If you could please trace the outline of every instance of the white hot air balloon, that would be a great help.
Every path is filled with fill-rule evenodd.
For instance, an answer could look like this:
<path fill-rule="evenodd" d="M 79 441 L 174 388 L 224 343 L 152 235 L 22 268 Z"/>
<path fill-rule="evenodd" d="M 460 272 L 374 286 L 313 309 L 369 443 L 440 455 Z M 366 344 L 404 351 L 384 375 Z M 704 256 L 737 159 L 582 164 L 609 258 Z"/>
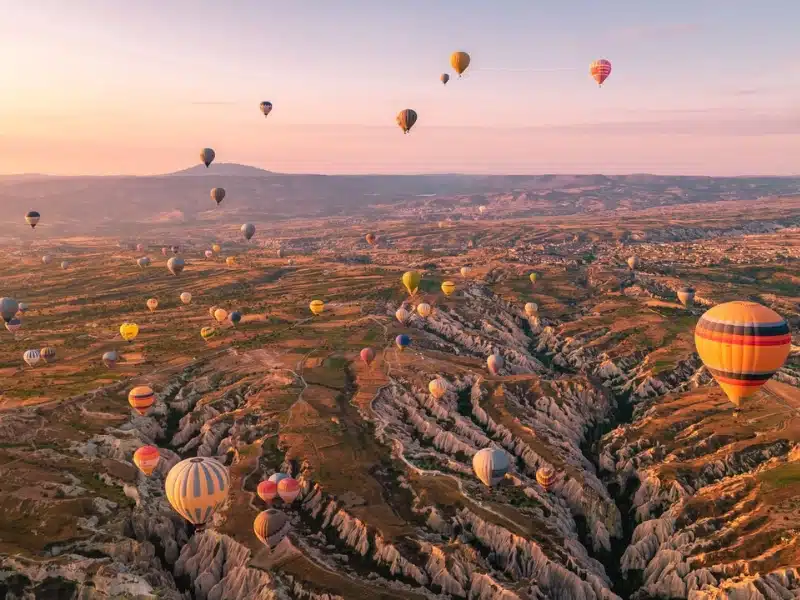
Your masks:
<path fill-rule="evenodd" d="M 405 324 L 411 316 L 411 313 L 403 307 L 400 307 L 395 314 L 396 317 L 399 322 Z"/>
<path fill-rule="evenodd" d="M 473 468 L 479 480 L 489 487 L 493 486 L 503 480 L 510 467 L 509 459 L 506 453 L 498 448 L 491 447 L 482 449 L 475 454 L 473 458 Z"/>

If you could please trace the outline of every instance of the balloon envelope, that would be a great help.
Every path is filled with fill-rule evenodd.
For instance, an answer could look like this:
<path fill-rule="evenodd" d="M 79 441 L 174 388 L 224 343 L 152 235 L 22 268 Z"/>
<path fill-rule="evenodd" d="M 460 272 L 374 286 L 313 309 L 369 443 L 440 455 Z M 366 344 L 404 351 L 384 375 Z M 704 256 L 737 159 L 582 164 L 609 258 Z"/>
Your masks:
<path fill-rule="evenodd" d="M 23 355 L 23 359 L 29 366 L 33 367 L 39 362 L 40 358 L 40 354 L 39 350 L 35 349 L 31 349 L 26 351 Z"/>
<path fill-rule="evenodd" d="M 756 393 L 783 365 L 791 349 L 791 335 L 787 321 L 774 311 L 758 303 L 736 301 L 717 305 L 702 315 L 695 329 L 695 344 L 701 360 L 734 405 L 740 406 L 741 400 Z"/>
<path fill-rule="evenodd" d="M 180 299 L 182 303 L 187 305 L 191 303 L 192 299 L 192 294 L 188 292 L 182 292 L 180 295 Z"/>
<path fill-rule="evenodd" d="M 398 126 L 402 129 L 404 133 L 408 133 L 417 121 L 417 113 L 412 109 L 404 109 L 397 114 L 396 121 Z"/>
<path fill-rule="evenodd" d="M 105 366 L 109 368 L 113 368 L 116 364 L 118 360 L 119 356 L 116 351 L 107 351 L 102 356 L 102 360 Z"/>
<path fill-rule="evenodd" d="M 369 347 L 362 349 L 360 353 L 360 357 L 362 361 L 369 365 L 374 361 L 375 357 L 375 353 L 373 349 Z"/>
<path fill-rule="evenodd" d="M 470 57 L 468 53 L 461 51 L 456 51 L 451 55 L 450 60 L 451 67 L 455 70 L 460 77 L 470 64 Z"/>
<path fill-rule="evenodd" d="M 473 458 L 473 468 L 479 480 L 488 486 L 493 486 L 500 482 L 508 471 L 510 466 L 508 458 L 505 452 L 497 448 L 484 448 L 476 453 Z"/>
<path fill-rule="evenodd" d="M 165 492 L 168 500 L 175 511 L 190 523 L 202 527 L 212 518 L 214 513 L 227 499 L 230 487 L 228 469 L 215 459 L 206 457 L 194 457 L 179 462 L 169 471 L 165 483 Z"/>
<path fill-rule="evenodd" d="M 683 287 L 678 290 L 677 296 L 680 302 L 683 306 L 688 308 L 693 305 L 694 301 L 695 293 L 695 289 L 691 287 Z"/>
<path fill-rule="evenodd" d="M 8 322 L 15 316 L 19 309 L 19 303 L 12 298 L 8 297 L 2 297 L 0 300 L 0 314 L 6 323 Z"/>
<path fill-rule="evenodd" d="M 554 468 L 548 465 L 546 465 L 538 469 L 536 473 L 536 479 L 539 484 L 547 491 L 552 485 L 554 483 L 556 474 Z"/>
<path fill-rule="evenodd" d="M 36 224 L 40 221 L 40 213 L 36 211 L 29 211 L 25 217 L 26 223 L 32 227 L 30 228 L 35 228 Z"/>
<path fill-rule="evenodd" d="M 410 345 L 411 340 L 409 336 L 405 334 L 401 334 L 395 338 L 395 342 L 398 348 L 401 350 Z"/>
<path fill-rule="evenodd" d="M 430 392 L 432 396 L 438 400 L 442 398 L 446 393 L 448 389 L 448 382 L 442 378 L 436 378 L 430 382 L 428 387 Z"/>
<path fill-rule="evenodd" d="M 215 158 L 215 153 L 213 149 L 209 148 L 203 148 L 200 153 L 201 162 L 207 167 L 212 163 Z"/>
<path fill-rule="evenodd" d="M 320 300 L 313 300 L 309 305 L 311 312 L 315 315 L 321 314 L 324 310 L 324 302 Z"/>
<path fill-rule="evenodd" d="M 155 401 L 155 394 L 151 387 L 144 385 L 146 386 L 137 386 L 131 389 L 128 395 L 128 400 L 131 407 L 139 414 L 144 416 Z"/>
<path fill-rule="evenodd" d="M 136 338 L 138 334 L 139 330 L 138 325 L 134 323 L 130 323 L 126 322 L 121 325 L 119 330 L 121 336 L 124 340 L 129 342 Z"/>
<path fill-rule="evenodd" d="M 265 502 L 270 502 L 276 498 L 278 493 L 278 488 L 276 483 L 272 481 L 265 480 L 260 482 L 257 488 L 257 493 L 260 498 Z"/>
<path fill-rule="evenodd" d="M 601 86 L 610 74 L 612 69 L 611 62 L 606 59 L 600 59 L 592 62 L 590 66 L 590 74 L 595 81 Z"/>
<path fill-rule="evenodd" d="M 254 521 L 253 527 L 255 535 L 263 544 L 269 548 L 273 548 L 283 539 L 290 528 L 289 519 L 284 513 L 274 508 L 271 508 L 258 514 Z"/>
<path fill-rule="evenodd" d="M 487 366 L 492 375 L 497 375 L 499 371 L 504 365 L 504 360 L 501 355 L 497 354 L 491 354 L 487 359 Z"/>
<path fill-rule="evenodd" d="M 262 113 L 263 113 L 265 117 L 269 115 L 273 107 L 272 103 L 268 101 L 262 101 L 260 104 L 260 109 Z"/>
<path fill-rule="evenodd" d="M 157 447 L 150 445 L 140 447 L 134 454 L 133 459 L 134 463 L 140 471 L 149 477 L 153 472 L 157 466 L 160 459 L 159 449 Z"/>
<path fill-rule="evenodd" d="M 456 285 L 451 281 L 446 281 L 441 284 L 441 288 L 444 294 L 449 297 L 456 291 Z"/>
<path fill-rule="evenodd" d="M 278 494 L 284 502 L 290 503 L 294 501 L 300 493 L 300 486 L 298 481 L 291 477 L 287 477 L 278 482 L 277 488 Z"/>
<path fill-rule="evenodd" d="M 241 226 L 240 230 L 247 240 L 250 240 L 253 236 L 256 230 L 255 226 L 251 223 L 246 223 Z"/>
<path fill-rule="evenodd" d="M 418 289 L 419 285 L 421 281 L 421 276 L 419 272 L 415 271 L 409 271 L 404 273 L 402 277 L 402 282 L 409 294 L 414 295 Z"/>
<path fill-rule="evenodd" d="M 185 266 L 185 262 L 182 258 L 178 257 L 173 257 L 168 260 L 167 265 L 168 270 L 174 275 L 178 275 L 184 270 Z"/>

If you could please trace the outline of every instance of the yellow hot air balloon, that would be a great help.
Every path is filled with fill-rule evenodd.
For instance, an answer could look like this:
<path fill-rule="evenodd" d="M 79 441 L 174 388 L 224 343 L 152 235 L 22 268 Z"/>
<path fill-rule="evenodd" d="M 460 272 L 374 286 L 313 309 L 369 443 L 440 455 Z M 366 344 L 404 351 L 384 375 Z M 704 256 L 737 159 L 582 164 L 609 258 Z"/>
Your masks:
<path fill-rule="evenodd" d="M 212 247 L 213 252 L 218 253 L 221 251 L 221 246 L 218 244 L 213 244 Z"/>
<path fill-rule="evenodd" d="M 437 400 L 442 398 L 446 393 L 448 389 L 448 383 L 444 378 L 438 377 L 430 382 L 428 387 L 431 394 Z"/>
<path fill-rule="evenodd" d="M 695 328 L 695 344 L 701 360 L 734 405 L 740 406 L 742 399 L 755 394 L 785 362 L 791 347 L 791 337 L 788 322 L 774 311 L 758 303 L 735 301 L 715 306 L 703 314 Z"/>
<path fill-rule="evenodd" d="M 227 319 L 228 313 L 225 309 L 219 308 L 217 308 L 214 312 L 213 316 L 216 321 L 221 323 L 222 322 L 223 322 Z"/>
<path fill-rule="evenodd" d="M 420 303 L 416 308 L 417 312 L 421 317 L 426 318 L 432 314 L 432 308 L 430 304 L 426 303 Z"/>
<path fill-rule="evenodd" d="M 226 258 L 226 264 L 229 266 L 235 266 L 236 262 L 236 258 L 234 256 L 230 256 Z"/>
<path fill-rule="evenodd" d="M 159 302 L 156 298 L 151 298 L 147 300 L 146 304 L 148 309 L 152 312 L 154 312 L 158 306 Z"/>
<path fill-rule="evenodd" d="M 203 327 L 200 331 L 200 335 L 204 340 L 208 340 L 216 335 L 216 331 L 214 328 L 210 327 Z"/>
<path fill-rule="evenodd" d="M 639 257 L 634 255 L 628 258 L 627 261 L 630 270 L 635 270 L 639 267 L 640 263 L 640 261 Z"/>
<path fill-rule="evenodd" d="M 407 271 L 402 277 L 402 282 L 405 287 L 410 295 L 414 295 L 417 291 L 421 280 L 421 276 L 419 272 L 415 271 Z"/>
<path fill-rule="evenodd" d="M 450 59 L 450 63 L 452 67 L 460 77 L 463 73 L 468 67 L 470 63 L 470 57 L 468 53 L 461 51 L 456 51 L 451 55 Z"/>
<path fill-rule="evenodd" d="M 206 457 L 194 457 L 179 462 L 169 471 L 165 483 L 166 497 L 175 511 L 185 519 L 201 529 L 211 520 L 215 511 L 227 500 L 230 486 L 228 469 L 215 459 Z"/>
<path fill-rule="evenodd" d="M 531 272 L 529 276 L 531 283 L 535 283 L 536 282 L 538 278 L 538 274 L 534 272 Z"/>
<path fill-rule="evenodd" d="M 138 448 L 133 456 L 133 461 L 137 468 L 148 477 L 151 475 L 157 466 L 160 459 L 159 449 L 156 446 L 148 445 Z"/>
<path fill-rule="evenodd" d="M 555 480 L 556 476 L 555 470 L 552 466 L 546 465 L 539 468 L 536 473 L 536 479 L 539 484 L 547 491 L 551 487 Z"/>
<path fill-rule="evenodd" d="M 456 290 L 456 285 L 451 281 L 446 281 L 441 284 L 441 288 L 444 294 L 448 297 L 452 295 Z"/>
<path fill-rule="evenodd" d="M 138 325 L 134 323 L 130 323 L 126 322 L 121 325 L 119 329 L 121 337 L 126 341 L 129 342 L 133 341 L 137 336 L 139 331 Z"/>
<path fill-rule="evenodd" d="M 139 414 L 144 416 L 155 401 L 155 394 L 151 387 L 144 385 L 146 386 L 137 386 L 131 389 L 128 395 L 128 400 L 131 407 Z"/>
<path fill-rule="evenodd" d="M 311 312 L 315 315 L 320 315 L 324 310 L 324 302 L 320 300 L 313 300 L 309 305 Z"/>

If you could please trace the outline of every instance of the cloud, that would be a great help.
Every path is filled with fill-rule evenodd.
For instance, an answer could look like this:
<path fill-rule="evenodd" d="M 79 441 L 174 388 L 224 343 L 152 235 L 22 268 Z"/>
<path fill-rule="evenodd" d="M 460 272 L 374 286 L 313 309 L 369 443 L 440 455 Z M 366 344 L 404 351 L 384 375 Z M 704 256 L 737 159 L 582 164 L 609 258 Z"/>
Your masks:
<path fill-rule="evenodd" d="M 609 35 L 614 38 L 618 38 L 629 41 L 636 41 L 645 39 L 664 38 L 669 38 L 693 34 L 700 30 L 700 25 L 693 23 L 673 23 L 671 24 L 643 25 L 632 26 L 616 29 L 611 31 Z"/>

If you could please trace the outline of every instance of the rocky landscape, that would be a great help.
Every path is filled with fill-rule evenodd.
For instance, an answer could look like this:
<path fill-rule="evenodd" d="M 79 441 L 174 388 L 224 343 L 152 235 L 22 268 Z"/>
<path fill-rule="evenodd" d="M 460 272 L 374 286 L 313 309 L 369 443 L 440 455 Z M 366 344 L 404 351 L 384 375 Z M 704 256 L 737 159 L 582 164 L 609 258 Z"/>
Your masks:
<path fill-rule="evenodd" d="M 682 206 L 637 211 L 621 228 L 618 214 L 604 212 L 588 230 L 582 216 L 520 229 L 518 221 L 453 222 L 449 226 L 386 224 L 376 249 L 365 249 L 362 226 L 322 231 L 313 220 L 292 222 L 282 236 L 256 248 L 226 242 L 224 253 L 241 257 L 241 267 L 227 267 L 221 258 L 205 262 L 191 245 L 182 250 L 190 266 L 177 282 L 160 266 L 139 270 L 133 253 L 104 238 L 14 250 L 15 262 L 3 272 L 4 292 L 32 304 L 23 329 L 0 346 L 0 491 L 0 591 L 7 598 L 325 599 L 464 598 L 472 599 L 785 599 L 799 597 L 800 522 L 795 497 L 800 489 L 800 359 L 795 355 L 754 400 L 736 411 L 713 382 L 694 351 L 693 327 L 705 306 L 740 298 L 757 300 L 798 324 L 797 263 L 800 258 L 800 204 L 789 200 L 773 203 L 746 220 L 738 202 L 704 219 Z M 213 456 L 229 467 L 232 493 L 208 530 L 196 531 L 173 511 L 163 495 L 164 476 L 181 457 Z M 258 482 L 279 470 L 301 481 L 301 495 L 293 504 L 275 503 L 290 519 L 268 550 L 253 535 L 253 518 L 267 506 L 255 493 Z M 472 473 L 472 456 L 487 445 L 509 456 L 511 470 L 500 485 L 487 489 Z M 242 309 L 244 322 L 206 343 L 197 334 L 212 304 Z M 127 389 L 145 382 L 157 391 L 157 403 L 146 417 L 126 406 Z M 131 454 L 144 443 L 160 446 L 162 461 L 149 479 L 134 467 Z M 59 361 L 46 367 L 21 368 L 23 350 L 48 344 L 59 349 Z M 121 346 L 114 329 L 129 317 L 138 320 L 143 331 L 134 344 Z M 399 276 L 409 267 L 423 271 L 423 282 L 414 298 L 403 292 Z M 41 249 L 72 258 L 72 271 L 54 271 L 37 259 Z M 685 309 L 676 302 L 676 289 L 688 283 L 697 288 L 696 306 Z M 98 358 L 108 348 L 119 348 L 124 357 L 116 371 L 105 370 Z M 542 466 L 554 467 L 556 480 L 546 491 L 535 478 Z M 307 309 L 310 298 L 325 298 L 326 312 L 312 319 Z M 427 389 L 436 376 L 447 381 L 447 392 L 436 400 Z M 488 372 L 485 360 L 494 353 L 505 359 L 497 376 Z M 183 288 L 196 295 L 192 306 L 180 306 L 174 299 Z M 163 306 L 150 315 L 143 306 L 148 295 L 161 297 Z M 438 289 L 444 278 L 457 282 L 457 293 L 447 298 Z M 399 333 L 410 335 L 413 344 L 401 353 L 393 343 Z M 365 345 L 377 351 L 372 366 L 357 360 Z M 434 307 L 427 319 L 412 311 L 423 300 Z M 394 317 L 401 305 L 413 313 L 404 324 Z M 335 259 L 344 255 L 369 257 L 363 264 Z M 634 253 L 642 262 L 634 272 L 624 262 Z M 528 317 L 522 306 L 536 301 L 538 312 Z M 276 256 L 276 247 L 291 249 L 289 258 Z M 670 210 L 666 226 L 659 210 Z"/>

